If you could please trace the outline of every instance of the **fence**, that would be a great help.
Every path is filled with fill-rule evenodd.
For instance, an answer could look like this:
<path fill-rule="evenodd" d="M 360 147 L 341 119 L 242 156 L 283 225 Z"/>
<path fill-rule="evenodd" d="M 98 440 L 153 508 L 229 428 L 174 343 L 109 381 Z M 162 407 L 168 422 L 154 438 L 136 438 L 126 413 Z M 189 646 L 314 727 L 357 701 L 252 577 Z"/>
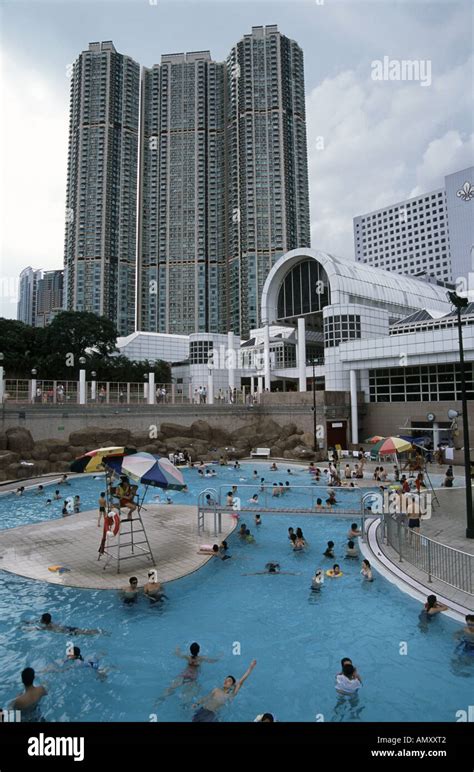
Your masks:
<path fill-rule="evenodd" d="M 385 514 L 383 522 L 386 541 L 398 554 L 400 562 L 405 561 L 427 574 L 429 582 L 432 582 L 433 577 L 455 588 L 471 594 L 474 592 L 474 555 L 467 553 L 437 542 L 410 529 L 406 525 L 389 514 Z"/>
<path fill-rule="evenodd" d="M 70 405 L 79 403 L 79 381 L 51 380 L 5 379 L 4 384 L 4 403 L 26 403 L 48 405 Z M 113 405 L 128 405 L 151 404 L 148 395 L 148 383 L 87 381 L 85 387 L 85 404 L 92 406 Z M 152 404 L 167 405 L 186 404 L 190 405 L 209 404 L 208 394 L 187 384 L 159 383 L 154 386 L 155 393 L 152 397 Z M 234 389 L 232 393 L 228 390 L 220 389 L 213 394 L 213 405 L 233 404 L 257 404 L 260 400 L 260 395 L 250 393 L 250 389 L 245 387 L 241 389 Z"/>

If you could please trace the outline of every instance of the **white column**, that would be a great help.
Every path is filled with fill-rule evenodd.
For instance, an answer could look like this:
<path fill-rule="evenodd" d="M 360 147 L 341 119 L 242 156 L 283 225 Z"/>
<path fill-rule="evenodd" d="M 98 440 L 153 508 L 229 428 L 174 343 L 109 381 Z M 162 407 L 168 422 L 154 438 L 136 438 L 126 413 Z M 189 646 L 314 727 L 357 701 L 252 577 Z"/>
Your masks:
<path fill-rule="evenodd" d="M 440 440 L 439 439 L 439 426 L 438 422 L 433 422 L 432 429 L 433 427 L 433 451 L 436 451 Z"/>
<path fill-rule="evenodd" d="M 264 328 L 264 369 L 265 389 L 268 389 L 270 392 L 271 386 L 270 359 L 270 344 L 269 327 L 267 323 Z"/>
<path fill-rule="evenodd" d="M 175 404 L 176 400 L 176 388 L 174 383 L 172 383 L 171 386 L 171 404 Z"/>
<path fill-rule="evenodd" d="M 148 404 L 155 405 L 155 375 L 153 371 L 148 374 Z"/>
<path fill-rule="evenodd" d="M 298 358 L 299 391 L 302 392 L 306 391 L 306 351 L 305 328 L 305 319 L 299 316 L 298 321 L 297 346 Z"/>
<path fill-rule="evenodd" d="M 229 331 L 227 344 L 228 350 L 227 362 L 228 366 L 228 383 L 229 389 L 235 389 L 235 362 L 234 335 L 233 331 Z"/>
<path fill-rule="evenodd" d="M 193 388 L 192 381 L 191 379 L 188 385 L 188 393 L 189 403 L 192 404 L 193 402 Z"/>
<path fill-rule="evenodd" d="M 37 383 L 36 377 L 33 377 L 31 381 L 31 392 L 30 396 L 31 402 L 35 402 Z"/>
<path fill-rule="evenodd" d="M 262 376 L 258 376 L 258 392 L 260 395 L 263 391 L 263 378 Z"/>
<path fill-rule="evenodd" d="M 86 372 L 84 369 L 80 369 L 79 374 L 79 397 L 78 402 L 82 405 L 86 404 Z"/>
<path fill-rule="evenodd" d="M 143 397 L 146 402 L 148 402 L 148 382 L 144 382 L 143 389 Z"/>
<path fill-rule="evenodd" d="M 250 392 L 253 396 L 255 389 L 255 380 L 254 376 L 252 376 L 250 377 L 251 383 L 250 388 Z"/>
<path fill-rule="evenodd" d="M 96 401 L 96 389 L 97 383 L 95 379 L 93 379 L 91 383 L 91 401 L 94 402 Z"/>
<path fill-rule="evenodd" d="M 357 374 L 355 370 L 351 369 L 350 372 L 350 391 L 351 413 L 351 428 L 352 444 L 358 445 L 359 441 L 358 436 L 358 416 L 357 393 Z"/>
<path fill-rule="evenodd" d="M 3 366 L 0 366 L 0 404 L 2 404 L 4 400 L 4 370 Z"/>
<path fill-rule="evenodd" d="M 214 392 L 213 371 L 211 367 L 208 371 L 208 375 L 207 396 L 207 402 L 210 406 L 214 404 Z"/>

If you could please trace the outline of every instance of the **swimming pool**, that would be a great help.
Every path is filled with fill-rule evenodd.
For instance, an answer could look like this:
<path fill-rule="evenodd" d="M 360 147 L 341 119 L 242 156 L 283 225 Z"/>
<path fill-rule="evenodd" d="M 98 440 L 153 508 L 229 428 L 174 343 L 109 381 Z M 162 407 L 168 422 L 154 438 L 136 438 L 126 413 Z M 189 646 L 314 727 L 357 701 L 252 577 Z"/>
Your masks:
<path fill-rule="evenodd" d="M 228 540 L 232 560 L 210 562 L 197 572 L 167 585 L 168 601 L 152 607 L 143 596 L 136 605 L 125 606 L 115 591 L 81 590 L 39 583 L 0 571 L 0 644 L 3 655 L 0 661 L 0 705 L 5 706 L 20 689 L 20 672 L 25 665 L 35 667 L 38 683 L 47 683 L 49 694 L 42 702 L 42 715 L 50 721 L 191 721 L 195 696 L 181 689 L 157 705 L 157 699 L 186 665 L 173 654 L 177 644 L 185 651 L 193 641 L 200 642 L 202 655 L 221 658 L 215 664 L 204 664 L 199 675 L 199 698 L 221 683 L 228 673 L 240 677 L 254 657 L 258 665 L 233 704 L 220 711 L 221 721 L 252 721 L 257 714 L 269 711 L 284 721 L 428 721 L 455 721 L 456 711 L 467 708 L 472 690 L 474 659 L 456 655 L 453 635 L 459 626 L 441 614 L 424 628 L 419 621 L 420 604 L 377 575 L 373 584 L 362 582 L 359 562 L 343 559 L 349 520 L 340 518 L 303 518 L 263 514 L 263 525 L 255 527 L 252 515 L 243 516 L 256 537 L 256 544 L 243 544 L 235 532 Z M 75 668 L 43 675 L 38 672 L 65 655 L 68 636 L 21 626 L 24 619 L 36 619 L 47 610 L 58 623 L 103 629 L 109 634 L 73 638 L 85 657 L 96 657 L 110 671 L 104 681 L 90 668 Z M 364 681 L 356 704 L 338 698 L 333 682 L 343 656 L 351 657 Z M 334 540 L 336 558 L 345 574 L 339 579 L 327 579 L 319 595 L 310 591 L 311 576 L 316 567 L 329 568 L 334 561 L 321 557 L 328 539 Z M 286 533 L 289 525 L 302 527 L 310 546 L 308 553 L 292 553 Z M 279 562 L 284 575 L 256 575 L 269 560 Z M 96 492 L 85 478 L 90 490 L 79 491 L 87 509 L 87 495 L 95 505 Z M 174 495 L 191 503 L 196 493 Z M 227 468 L 225 483 L 240 475 Z M 145 569 L 137 574 L 143 584 Z M 302 468 L 300 480 L 307 481 Z M 211 481 L 196 481 L 204 486 Z"/>

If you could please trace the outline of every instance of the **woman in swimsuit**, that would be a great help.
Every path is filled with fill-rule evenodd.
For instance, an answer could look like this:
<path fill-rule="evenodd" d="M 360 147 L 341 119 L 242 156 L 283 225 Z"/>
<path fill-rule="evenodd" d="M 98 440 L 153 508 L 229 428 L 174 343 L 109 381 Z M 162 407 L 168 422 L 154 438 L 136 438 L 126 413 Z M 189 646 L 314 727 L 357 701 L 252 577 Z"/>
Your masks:
<path fill-rule="evenodd" d="M 200 646 L 196 641 L 190 645 L 190 655 L 181 652 L 179 646 L 176 648 L 175 655 L 187 661 L 187 665 L 185 669 L 171 684 L 157 701 L 158 705 L 180 687 L 188 684 L 192 688 L 188 691 L 195 691 L 200 666 L 203 662 L 214 663 L 219 659 L 213 658 L 204 657 L 199 654 L 200 650 Z"/>

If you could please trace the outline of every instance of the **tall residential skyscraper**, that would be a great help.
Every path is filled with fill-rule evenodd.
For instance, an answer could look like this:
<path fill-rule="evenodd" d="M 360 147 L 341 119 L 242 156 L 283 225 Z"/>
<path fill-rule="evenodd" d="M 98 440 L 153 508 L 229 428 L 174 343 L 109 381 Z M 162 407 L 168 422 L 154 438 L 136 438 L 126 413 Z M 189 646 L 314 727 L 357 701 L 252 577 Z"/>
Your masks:
<path fill-rule="evenodd" d="M 138 327 L 142 330 L 169 333 L 222 332 L 227 329 L 226 263 L 225 244 L 225 142 L 224 97 L 225 65 L 211 60 L 209 50 L 189 53 L 163 55 L 160 64 L 144 70 L 142 81 L 140 198 L 139 209 Z"/>
<path fill-rule="evenodd" d="M 37 283 L 36 315 L 35 326 L 40 327 L 45 327 L 50 323 L 56 314 L 62 310 L 63 292 L 63 282 L 64 272 L 61 270 L 45 271 Z"/>
<path fill-rule="evenodd" d="M 260 324 L 260 299 L 266 277 L 276 259 L 292 248 L 310 246 L 310 232 L 303 53 L 298 44 L 280 33 L 276 25 L 254 28 L 232 50 L 227 60 L 227 212 L 229 279 L 230 327 L 244 336 Z"/>
<path fill-rule="evenodd" d="M 37 293 L 38 283 L 41 278 L 42 274 L 41 270 L 36 270 L 30 267 L 28 267 L 21 271 L 19 279 L 19 296 L 17 310 L 17 320 L 34 327 L 36 323 L 37 301 Z"/>
<path fill-rule="evenodd" d="M 112 42 L 89 43 L 89 49 L 81 53 L 73 65 L 70 95 L 70 116 L 66 212 L 64 305 L 68 310 L 89 311 L 105 316 L 115 322 L 120 336 L 128 334 L 135 330 L 136 241 L 136 201 L 138 150 L 139 91 L 140 79 L 139 65 L 127 56 L 117 53 Z"/>

